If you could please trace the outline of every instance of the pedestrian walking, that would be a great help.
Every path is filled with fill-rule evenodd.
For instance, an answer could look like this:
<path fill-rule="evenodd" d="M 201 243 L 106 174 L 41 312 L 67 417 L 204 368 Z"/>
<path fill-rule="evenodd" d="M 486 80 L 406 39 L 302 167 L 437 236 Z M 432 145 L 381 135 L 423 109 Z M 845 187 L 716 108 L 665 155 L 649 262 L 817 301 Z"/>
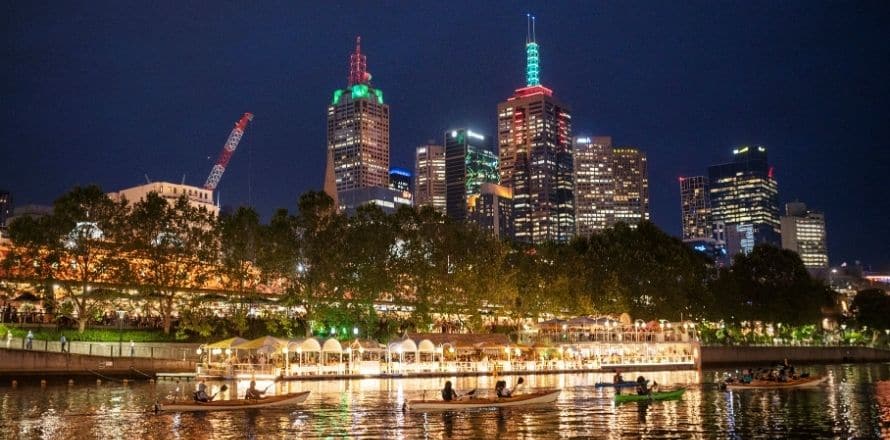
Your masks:
<path fill-rule="evenodd" d="M 133 357 L 135 356 L 135 344 L 133 340 L 131 340 L 130 343 L 130 356 Z"/>
<path fill-rule="evenodd" d="M 63 333 L 60 338 L 60 343 L 61 349 L 60 347 L 60 352 L 65 353 L 67 353 L 67 346 L 68 342 L 66 337 Z"/>
<path fill-rule="evenodd" d="M 32 350 L 33 346 L 33 342 L 34 336 L 33 332 L 30 329 L 26 337 L 25 349 L 30 350 Z"/>
<path fill-rule="evenodd" d="M 7 331 L 6 340 L 6 348 L 8 348 L 10 347 L 13 336 L 11 330 L 11 329 Z"/>

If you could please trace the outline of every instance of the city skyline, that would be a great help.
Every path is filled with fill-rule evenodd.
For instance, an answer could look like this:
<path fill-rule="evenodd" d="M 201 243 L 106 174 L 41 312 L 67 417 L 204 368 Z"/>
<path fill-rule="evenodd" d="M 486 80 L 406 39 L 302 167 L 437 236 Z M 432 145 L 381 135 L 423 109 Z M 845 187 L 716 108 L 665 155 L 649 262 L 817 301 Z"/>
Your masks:
<path fill-rule="evenodd" d="M 267 216 L 277 207 L 293 208 L 300 192 L 322 188 L 324 165 L 324 123 L 321 108 L 330 103 L 330 89 L 343 86 L 344 66 L 356 34 L 363 35 L 363 51 L 373 59 L 374 84 L 387 91 L 387 104 L 392 105 L 392 165 L 411 168 L 414 148 L 452 126 L 478 126 L 481 132 L 496 133 L 493 107 L 522 83 L 524 9 L 481 4 L 476 18 L 431 5 L 416 11 L 389 13 L 359 6 L 390 26 L 371 26 L 353 17 L 338 25 L 328 5 L 301 17 L 279 11 L 233 12 L 238 8 L 219 6 L 211 16 L 199 6 L 187 6 L 168 23 L 155 24 L 170 11 L 163 6 L 156 11 L 61 5 L 51 11 L 29 5 L 12 7 L 9 64 L 16 68 L 3 93 L 10 98 L 4 125 L 9 136 L 0 187 L 11 192 L 17 205 L 48 203 L 76 184 L 98 183 L 108 192 L 143 184 L 145 173 L 153 180 L 199 184 L 205 179 L 234 117 L 248 110 L 257 115 L 219 186 L 222 204 L 252 204 Z M 724 161 L 730 150 L 744 144 L 765 145 L 776 168 L 781 204 L 799 198 L 826 215 L 832 264 L 858 259 L 878 267 L 887 267 L 888 208 L 879 193 L 888 154 L 877 147 L 887 143 L 887 85 L 876 82 L 888 64 L 886 55 L 852 56 L 846 50 L 854 46 L 871 53 L 887 53 L 868 38 L 887 34 L 873 26 L 866 12 L 845 10 L 837 6 L 769 5 L 761 18 L 752 7 L 737 5 L 698 11 L 685 21 L 617 37 L 607 35 L 610 29 L 640 28 L 648 22 L 633 11 L 641 6 L 597 5 L 585 16 L 564 5 L 533 7 L 539 21 L 544 79 L 572 109 L 573 132 L 617 137 L 643 150 L 649 158 L 652 219 L 669 234 L 680 236 L 676 178 Z M 94 24 L 78 34 L 75 16 L 113 28 L 128 25 L 131 13 L 133 29 L 120 42 L 103 44 L 103 27 Z M 443 69 L 441 59 L 454 59 L 460 53 L 474 61 L 468 69 Z M 734 28 L 768 29 L 770 37 L 729 37 Z M 489 38 L 483 43 L 461 35 L 460 29 L 484 29 Z M 677 17 L 657 5 L 648 5 L 654 16 Z M 815 101 L 808 95 L 817 83 L 826 95 Z M 826 28 L 845 39 L 820 40 Z M 580 25 L 585 18 L 599 24 L 599 32 Z M 264 22 L 270 30 L 238 31 Z M 398 38 L 404 32 L 416 32 L 417 42 Z M 710 43 L 697 42 L 704 34 L 721 37 Z M 665 37 L 650 54 L 645 53 L 660 34 Z M 724 46 L 731 57 L 721 59 L 715 48 Z M 470 12 L 469 4 L 456 4 L 453 9 Z M 791 61 L 776 61 L 784 53 L 795 55 Z M 270 42 L 275 49 L 250 50 Z M 797 26 L 782 28 L 792 15 Z M 200 16 L 204 29 L 190 27 Z M 288 54 L 285 60 L 271 56 L 275 52 Z M 840 32 L 855 25 L 858 33 Z M 804 74 L 801 66 L 819 67 Z M 148 44 L 160 35 L 159 47 Z M 694 25 L 681 33 L 681 23 Z M 771 50 L 759 52 L 757 42 Z M 223 18 L 238 15 L 233 24 Z M 610 74 L 594 73 L 601 66 Z M 677 105 L 670 98 L 690 101 Z"/>

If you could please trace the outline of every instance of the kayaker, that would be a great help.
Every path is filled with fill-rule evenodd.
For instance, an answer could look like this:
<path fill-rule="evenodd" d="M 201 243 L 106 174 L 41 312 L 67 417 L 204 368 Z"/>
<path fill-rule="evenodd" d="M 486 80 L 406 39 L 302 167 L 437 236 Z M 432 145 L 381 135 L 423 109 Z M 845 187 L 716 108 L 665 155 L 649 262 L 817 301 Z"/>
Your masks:
<path fill-rule="evenodd" d="M 620 369 L 614 369 L 615 373 L 613 376 L 613 385 L 617 387 L 618 386 L 623 382 L 623 378 L 621 374 Z"/>
<path fill-rule="evenodd" d="M 451 381 L 446 381 L 444 387 L 441 392 L 444 401 L 450 401 L 458 399 L 458 395 L 452 386 Z"/>
<path fill-rule="evenodd" d="M 510 390 L 507 389 L 506 385 L 506 381 L 502 380 L 498 380 L 495 387 L 496 395 L 500 398 L 510 397 Z"/>
<path fill-rule="evenodd" d="M 636 381 L 637 385 L 636 386 L 636 390 L 638 395 L 647 395 L 651 393 L 647 385 L 647 380 L 643 376 L 639 376 Z"/>
<path fill-rule="evenodd" d="M 205 383 L 201 382 L 198 386 L 198 390 L 194 393 L 193 397 L 196 402 L 210 402 L 213 398 L 207 394 L 206 388 L 207 388 Z"/>
<path fill-rule="evenodd" d="M 252 380 L 249 387 L 246 392 L 245 399 L 250 400 L 254 400 L 261 399 L 263 394 L 266 392 L 265 390 L 261 391 L 256 388 L 256 381 Z"/>

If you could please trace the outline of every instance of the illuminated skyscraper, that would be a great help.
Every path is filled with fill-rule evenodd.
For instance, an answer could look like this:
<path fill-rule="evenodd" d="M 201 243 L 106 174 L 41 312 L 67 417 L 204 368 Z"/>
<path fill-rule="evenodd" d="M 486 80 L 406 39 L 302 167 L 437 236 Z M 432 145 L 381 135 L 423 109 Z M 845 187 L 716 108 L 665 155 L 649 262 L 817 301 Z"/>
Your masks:
<path fill-rule="evenodd" d="M 824 214 L 808 210 L 805 204 L 800 202 L 786 203 L 786 215 L 781 217 L 781 229 L 782 247 L 797 252 L 800 256 L 806 268 L 815 272 L 825 272 L 828 268 L 828 262 L 825 220 Z"/>
<path fill-rule="evenodd" d="M 745 146 L 733 150 L 733 162 L 709 167 L 709 189 L 712 220 L 745 232 L 745 238 L 739 246 L 739 250 L 745 253 L 750 252 L 755 244 L 768 243 L 776 246 L 780 245 L 780 227 L 778 201 L 778 190 L 772 167 L 768 165 L 766 148 L 760 146 Z M 727 236 L 727 247 L 733 251 L 737 244 L 729 241 L 736 241 Z"/>
<path fill-rule="evenodd" d="M 11 192 L 0 190 L 0 227 L 9 226 L 5 224 L 7 220 L 12 214 L 13 206 L 12 196 Z"/>
<path fill-rule="evenodd" d="M 634 228 L 641 221 L 649 221 L 649 196 L 647 162 L 646 154 L 636 148 L 630 147 L 613 148 L 613 173 L 615 181 L 615 191 L 613 199 L 614 217 L 615 222 L 623 222 Z"/>
<path fill-rule="evenodd" d="M 527 37 L 526 52 L 527 56 L 526 87 L 515 90 L 514 95 L 498 105 L 498 141 L 500 160 L 500 177 L 502 185 L 512 190 L 515 240 L 525 243 L 566 242 L 574 236 L 573 173 L 571 130 L 571 118 L 569 109 L 553 97 L 553 91 L 540 84 L 539 53 L 534 30 L 534 18 L 529 16 L 529 31 Z"/>
<path fill-rule="evenodd" d="M 574 176 L 575 220 L 578 235 L 586 235 L 611 227 L 614 221 L 614 214 L 613 201 L 615 185 L 613 170 L 612 137 L 579 137 L 574 140 Z"/>
<path fill-rule="evenodd" d="M 444 214 L 446 210 L 446 181 L 445 148 L 440 145 L 435 145 L 431 143 L 417 147 L 415 154 L 415 206 L 431 206 L 440 212 Z"/>
<path fill-rule="evenodd" d="M 390 146 L 390 117 L 388 105 L 384 104 L 382 91 L 371 86 L 371 76 L 366 69 L 366 56 L 361 53 L 360 37 L 357 37 L 355 51 L 350 57 L 350 70 L 347 88 L 335 90 L 331 103 L 328 107 L 327 124 L 327 165 L 325 179 L 325 191 L 337 201 L 344 191 L 373 187 L 389 187 Z"/>
<path fill-rule="evenodd" d="M 397 167 L 390 168 L 389 177 L 389 188 L 405 192 L 411 192 L 412 173 L 408 169 Z"/>
<path fill-rule="evenodd" d="M 682 240 L 711 239 L 714 235 L 710 212 L 710 199 L 708 191 L 708 182 L 706 176 L 696 176 L 692 177 L 679 177 L 681 196 Z"/>
<path fill-rule="evenodd" d="M 490 150 L 485 136 L 468 129 L 447 130 L 444 136 L 446 172 L 446 212 L 449 217 L 458 220 L 469 220 L 468 213 L 476 207 L 470 201 L 480 194 L 480 188 L 483 183 L 498 183 L 498 156 Z"/>
<path fill-rule="evenodd" d="M 469 203 L 473 208 L 469 214 L 470 220 L 499 239 L 509 239 L 513 237 L 513 222 L 512 213 L 513 207 L 511 191 L 506 187 L 492 183 L 483 183 L 480 188 L 480 193 L 470 197 Z"/>

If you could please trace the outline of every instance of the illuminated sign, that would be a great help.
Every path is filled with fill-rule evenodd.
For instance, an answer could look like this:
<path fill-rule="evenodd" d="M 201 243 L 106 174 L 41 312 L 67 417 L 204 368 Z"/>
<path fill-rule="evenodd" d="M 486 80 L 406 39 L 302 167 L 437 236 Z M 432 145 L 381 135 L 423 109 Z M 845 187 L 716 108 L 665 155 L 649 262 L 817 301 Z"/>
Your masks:
<path fill-rule="evenodd" d="M 475 138 L 480 140 L 484 140 L 485 139 L 483 135 L 476 133 L 471 130 L 467 130 L 467 135 L 470 137 Z"/>

